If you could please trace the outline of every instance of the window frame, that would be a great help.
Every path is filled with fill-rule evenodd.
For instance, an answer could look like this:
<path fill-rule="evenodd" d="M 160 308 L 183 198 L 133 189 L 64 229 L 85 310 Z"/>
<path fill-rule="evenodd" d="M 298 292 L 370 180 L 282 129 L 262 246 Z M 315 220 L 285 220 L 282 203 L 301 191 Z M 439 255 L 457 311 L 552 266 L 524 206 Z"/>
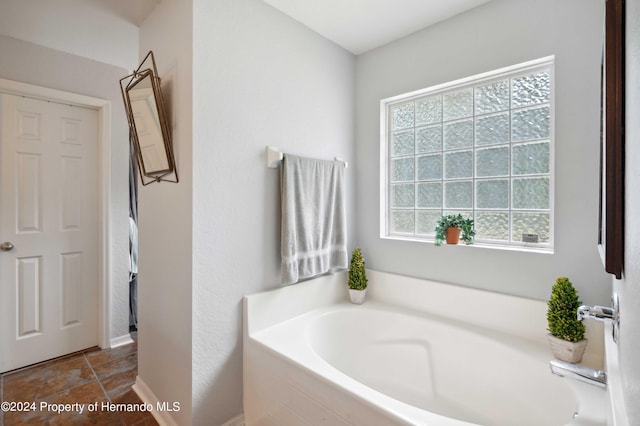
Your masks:
<path fill-rule="evenodd" d="M 549 70 L 550 80 L 549 119 L 549 241 L 541 243 L 527 243 L 515 241 L 491 240 L 475 239 L 474 245 L 480 247 L 549 253 L 554 252 L 555 192 L 555 56 L 549 56 L 487 72 L 380 100 L 380 237 L 386 239 L 425 242 L 434 242 L 434 237 L 411 234 L 390 233 L 391 209 L 391 133 L 392 107 L 435 95 L 442 95 L 499 81 L 533 73 L 539 70 Z M 511 124 L 513 111 L 521 109 L 508 107 L 510 121 L 509 126 L 509 172 L 507 177 L 509 181 L 509 207 L 501 211 L 509 212 L 509 229 L 511 235 L 512 219 L 513 205 L 513 181 L 511 153 L 514 143 L 511 139 Z M 471 148 L 473 155 L 473 173 L 470 179 L 473 183 L 473 206 L 470 210 L 475 218 L 477 212 L 482 212 L 488 209 L 477 208 L 475 199 L 476 189 L 476 164 L 477 151 L 484 146 L 476 146 L 475 141 Z M 475 113 L 475 95 L 474 98 L 474 114 L 470 117 L 475 122 L 477 117 Z M 515 142 L 519 143 L 534 143 L 541 140 Z M 523 108 L 536 108 L 535 104 Z M 414 203 L 413 212 L 418 211 Z M 414 152 L 413 159 L 419 155 Z M 500 147 L 505 145 L 487 145 Z M 509 88 L 511 100 L 511 83 Z M 447 181 L 443 176 L 441 182 Z M 534 209 L 524 209 L 525 212 Z M 414 176 L 414 184 L 417 182 Z"/>

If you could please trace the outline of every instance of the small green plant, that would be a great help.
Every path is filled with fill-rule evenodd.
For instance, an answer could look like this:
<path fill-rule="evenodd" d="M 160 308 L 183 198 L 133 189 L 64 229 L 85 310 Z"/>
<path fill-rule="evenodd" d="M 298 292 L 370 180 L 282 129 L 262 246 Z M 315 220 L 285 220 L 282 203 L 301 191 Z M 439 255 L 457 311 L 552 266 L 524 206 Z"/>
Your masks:
<path fill-rule="evenodd" d="M 585 327 L 581 320 L 577 320 L 577 309 L 582 303 L 579 298 L 576 290 L 570 281 L 567 277 L 558 277 L 552 288 L 551 295 L 547 303 L 548 309 L 547 313 L 548 331 L 554 336 L 558 338 L 573 342 L 581 341 L 584 337 L 585 331 Z"/>
<path fill-rule="evenodd" d="M 366 275 L 364 259 L 360 248 L 355 248 L 352 253 L 351 261 L 350 266 L 348 273 L 348 288 L 356 290 L 362 290 L 366 289 L 368 282 Z"/>
<path fill-rule="evenodd" d="M 446 239 L 447 229 L 450 227 L 456 227 L 462 230 L 460 238 L 468 245 L 473 244 L 473 237 L 475 236 L 474 223 L 473 219 L 465 218 L 460 214 L 455 215 L 445 215 L 440 218 L 435 229 L 435 245 L 440 246 Z"/>

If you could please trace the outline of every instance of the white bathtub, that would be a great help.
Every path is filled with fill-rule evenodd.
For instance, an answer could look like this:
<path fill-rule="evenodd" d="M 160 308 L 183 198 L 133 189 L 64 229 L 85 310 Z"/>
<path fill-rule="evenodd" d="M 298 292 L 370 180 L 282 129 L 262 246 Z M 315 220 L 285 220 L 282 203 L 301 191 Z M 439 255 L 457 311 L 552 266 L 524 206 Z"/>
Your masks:
<path fill-rule="evenodd" d="M 344 277 L 339 275 L 245 298 L 244 383 L 245 421 L 247 425 L 389 425 L 393 424 L 438 425 L 602 425 L 606 424 L 605 392 L 595 387 L 554 376 L 549 371 L 550 352 L 544 341 L 544 321 L 526 317 L 545 315 L 544 303 L 369 271 L 369 293 L 365 305 L 353 305 L 345 301 Z M 595 335 L 595 346 L 586 358 L 598 364 L 598 339 Z M 404 303 L 398 289 L 411 291 Z M 428 302 L 435 297 L 439 303 Z M 466 313 L 471 305 L 475 311 Z"/>

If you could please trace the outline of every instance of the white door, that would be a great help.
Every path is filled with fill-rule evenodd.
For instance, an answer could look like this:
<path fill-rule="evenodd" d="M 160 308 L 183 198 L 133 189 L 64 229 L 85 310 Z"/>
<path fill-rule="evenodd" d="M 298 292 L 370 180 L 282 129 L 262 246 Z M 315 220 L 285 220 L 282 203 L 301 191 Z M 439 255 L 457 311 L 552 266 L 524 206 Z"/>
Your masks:
<path fill-rule="evenodd" d="M 97 168 L 98 114 L 96 110 L 0 93 L 0 361 L 0 373 L 97 345 L 98 341 L 97 319 L 98 257 L 98 172 Z"/>

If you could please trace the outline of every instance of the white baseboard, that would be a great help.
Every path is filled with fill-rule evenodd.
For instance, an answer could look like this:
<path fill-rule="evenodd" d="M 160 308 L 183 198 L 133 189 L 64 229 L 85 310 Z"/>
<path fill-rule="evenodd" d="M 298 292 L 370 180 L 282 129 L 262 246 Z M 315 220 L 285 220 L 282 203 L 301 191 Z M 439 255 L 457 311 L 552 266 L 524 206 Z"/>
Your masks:
<path fill-rule="evenodd" d="M 155 409 L 158 405 L 159 400 L 151 390 L 141 378 L 137 375 L 136 381 L 132 388 L 144 403 L 149 404 L 154 408 L 151 412 L 151 413 L 160 426 L 178 426 L 178 423 L 173 418 L 168 411 L 159 411 Z"/>
<path fill-rule="evenodd" d="M 125 335 L 113 338 L 110 341 L 110 347 L 111 349 L 129 344 L 134 343 L 134 341 L 131 337 L 129 333 Z"/>
<path fill-rule="evenodd" d="M 153 407 L 156 407 L 159 400 L 142 379 L 137 375 L 136 381 L 132 388 L 134 391 L 144 403 L 149 404 Z M 160 426 L 179 426 L 168 411 L 160 411 L 153 409 L 151 413 Z M 245 426 L 244 418 L 244 414 L 241 414 L 225 422 L 222 426 Z"/>
<path fill-rule="evenodd" d="M 243 413 L 229 420 L 222 425 L 223 426 L 245 426 L 244 417 Z"/>

